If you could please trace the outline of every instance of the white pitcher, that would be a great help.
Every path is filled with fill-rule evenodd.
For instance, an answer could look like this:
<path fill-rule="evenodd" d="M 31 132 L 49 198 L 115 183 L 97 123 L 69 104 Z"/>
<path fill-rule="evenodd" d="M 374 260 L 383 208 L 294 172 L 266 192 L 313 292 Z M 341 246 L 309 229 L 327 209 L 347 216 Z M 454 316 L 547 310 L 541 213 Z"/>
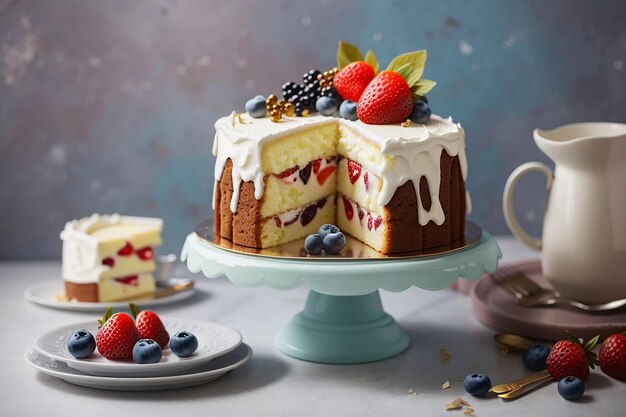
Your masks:
<path fill-rule="evenodd" d="M 563 296 L 587 303 L 602 303 L 626 297 L 626 124 L 608 123 L 576 123 L 545 131 L 535 128 L 533 135 L 537 146 L 556 163 L 554 174 L 544 163 L 528 162 L 517 168 L 509 177 L 504 190 L 503 207 L 506 222 L 513 234 L 524 243 L 534 249 L 542 250 L 542 265 L 543 273 L 555 289 Z M 513 196 L 515 185 L 524 174 L 533 171 L 539 171 L 546 176 L 548 189 L 550 194 L 544 218 L 542 239 L 536 239 L 527 234 L 521 227 L 515 216 L 513 208 Z"/>

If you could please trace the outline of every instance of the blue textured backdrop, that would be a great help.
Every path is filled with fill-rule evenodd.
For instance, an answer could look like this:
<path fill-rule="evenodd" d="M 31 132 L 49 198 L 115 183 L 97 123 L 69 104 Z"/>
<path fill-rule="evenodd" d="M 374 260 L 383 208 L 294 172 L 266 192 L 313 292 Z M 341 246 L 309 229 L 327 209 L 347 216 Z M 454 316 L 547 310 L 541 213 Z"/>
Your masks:
<path fill-rule="evenodd" d="M 0 0 L 0 259 L 60 257 L 58 234 L 66 220 L 101 211 L 164 217 L 166 223 L 164 251 L 178 252 L 184 236 L 200 221 L 211 215 L 212 163 L 210 151 L 214 119 L 240 108 L 249 96 L 277 92 L 284 81 L 297 80 L 306 69 L 333 67 L 337 40 L 343 39 L 373 50 L 384 65 L 397 53 L 426 48 L 429 53 L 425 76 L 440 83 L 428 96 L 435 113 L 452 116 L 466 128 L 470 172 L 468 186 L 474 201 L 471 218 L 493 233 L 506 233 L 500 202 L 504 181 L 513 168 L 526 160 L 546 160 L 532 143 L 531 133 L 534 126 L 547 128 L 574 121 L 597 120 L 626 121 L 626 28 L 626 1 L 604 1 L 286 1 L 74 1 L 36 2 Z M 541 192 L 541 178 L 532 178 L 521 184 L 516 204 L 525 224 L 538 234 L 545 194 Z"/>

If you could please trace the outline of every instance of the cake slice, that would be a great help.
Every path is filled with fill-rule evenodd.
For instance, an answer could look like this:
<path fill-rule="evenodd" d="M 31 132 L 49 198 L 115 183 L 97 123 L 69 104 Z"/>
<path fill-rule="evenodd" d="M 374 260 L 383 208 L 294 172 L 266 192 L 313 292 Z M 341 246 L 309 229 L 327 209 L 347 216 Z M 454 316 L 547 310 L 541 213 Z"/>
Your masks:
<path fill-rule="evenodd" d="M 63 242 L 63 276 L 67 299 L 85 302 L 104 302 L 128 300 L 154 295 L 155 283 L 152 273 L 155 269 L 154 247 L 161 245 L 162 220 L 157 218 L 94 214 L 90 217 L 69 221 L 60 236 Z"/>

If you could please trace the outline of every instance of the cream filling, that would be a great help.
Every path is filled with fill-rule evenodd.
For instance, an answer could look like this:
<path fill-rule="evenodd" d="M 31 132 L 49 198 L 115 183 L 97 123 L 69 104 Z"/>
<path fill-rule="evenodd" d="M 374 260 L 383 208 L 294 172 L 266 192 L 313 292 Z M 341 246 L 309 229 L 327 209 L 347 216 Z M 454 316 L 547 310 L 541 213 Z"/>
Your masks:
<path fill-rule="evenodd" d="M 335 219 L 335 196 L 334 194 L 327 197 L 323 203 L 315 202 L 263 220 L 261 226 L 261 246 L 265 248 L 279 245 L 308 236 L 310 234 L 316 233 L 320 226 L 327 223 L 333 223 Z"/>
<path fill-rule="evenodd" d="M 385 228 L 385 223 L 382 215 L 373 212 L 361 206 L 343 195 L 339 195 L 338 199 L 336 216 L 338 227 L 344 232 L 349 234 L 377 250 L 382 251 L 384 242 Z"/>

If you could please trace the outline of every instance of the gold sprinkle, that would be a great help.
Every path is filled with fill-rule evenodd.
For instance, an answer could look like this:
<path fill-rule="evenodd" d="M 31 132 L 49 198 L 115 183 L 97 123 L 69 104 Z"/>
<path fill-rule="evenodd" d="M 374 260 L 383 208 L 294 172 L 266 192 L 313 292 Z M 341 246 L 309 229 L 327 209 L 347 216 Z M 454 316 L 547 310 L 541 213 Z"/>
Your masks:
<path fill-rule="evenodd" d="M 411 395 L 416 395 L 416 391 L 413 388 L 409 388 L 408 390 L 408 394 Z"/>
<path fill-rule="evenodd" d="M 450 384 L 449 380 L 447 380 L 443 383 L 442 388 L 443 390 L 448 389 L 450 388 Z"/>
<path fill-rule="evenodd" d="M 308 117 L 310 113 L 311 112 L 307 109 L 304 109 L 302 112 L 302 117 Z"/>
<path fill-rule="evenodd" d="M 334 77 L 338 71 L 338 68 L 334 68 L 325 72 L 318 74 L 317 79 L 319 81 L 320 85 L 321 88 L 330 87 L 332 87 Z"/>
<path fill-rule="evenodd" d="M 473 414 L 474 411 L 473 408 L 467 408 L 464 410 L 464 414 L 467 415 Z"/>
<path fill-rule="evenodd" d="M 295 106 L 291 103 L 287 102 L 284 107 L 285 113 L 285 115 L 289 117 L 293 117 L 295 114 Z"/>
<path fill-rule="evenodd" d="M 410 119 L 406 119 L 405 121 L 401 123 L 401 126 L 404 127 L 410 127 L 411 125 L 411 121 Z"/>

